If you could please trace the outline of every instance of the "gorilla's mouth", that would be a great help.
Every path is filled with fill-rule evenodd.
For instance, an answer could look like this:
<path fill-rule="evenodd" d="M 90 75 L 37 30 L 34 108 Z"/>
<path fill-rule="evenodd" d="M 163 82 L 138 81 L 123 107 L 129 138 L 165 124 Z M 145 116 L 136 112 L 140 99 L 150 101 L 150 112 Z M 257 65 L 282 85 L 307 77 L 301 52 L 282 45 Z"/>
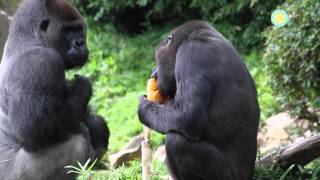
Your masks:
<path fill-rule="evenodd" d="M 169 96 L 170 98 L 174 98 L 176 93 L 176 91 L 175 87 L 164 86 L 160 86 L 162 87 L 159 87 L 159 90 L 162 95 Z"/>
<path fill-rule="evenodd" d="M 173 93 L 169 91 L 160 91 L 161 94 L 169 97 L 172 99 L 175 97 L 175 93 Z"/>
<path fill-rule="evenodd" d="M 89 54 L 87 53 L 82 53 L 84 54 L 70 55 L 69 54 L 68 59 L 76 61 L 78 60 L 76 59 L 81 60 L 87 60 L 89 58 Z"/>
<path fill-rule="evenodd" d="M 68 55 L 65 61 L 65 66 L 67 69 L 71 69 L 77 67 L 82 66 L 87 62 L 89 57 L 89 53 L 84 53 L 80 54 Z"/>

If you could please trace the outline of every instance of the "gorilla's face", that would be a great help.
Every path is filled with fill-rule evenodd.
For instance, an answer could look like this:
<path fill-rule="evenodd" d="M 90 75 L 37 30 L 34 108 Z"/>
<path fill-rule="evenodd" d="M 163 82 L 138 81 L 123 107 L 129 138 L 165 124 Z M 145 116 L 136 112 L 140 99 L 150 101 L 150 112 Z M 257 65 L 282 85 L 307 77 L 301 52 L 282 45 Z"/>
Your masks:
<path fill-rule="evenodd" d="M 82 23 L 77 23 L 79 24 L 66 25 L 62 27 L 60 31 L 63 35 L 63 41 L 65 41 L 67 46 L 65 49 L 61 49 L 62 53 L 61 51 L 60 53 L 64 54 L 65 66 L 67 68 L 72 68 L 77 66 L 81 66 L 87 62 L 89 54 L 86 43 L 86 34 L 84 26 Z"/>
<path fill-rule="evenodd" d="M 176 28 L 171 32 L 169 34 L 165 40 L 158 45 L 156 54 L 157 68 L 153 75 L 157 76 L 158 82 L 158 87 L 161 93 L 170 97 L 174 97 L 176 92 L 176 82 L 175 69 L 177 54 L 178 49 L 183 42 L 187 41 L 192 34 L 197 33 L 197 31 L 204 28 L 208 30 L 208 26 L 204 23 L 196 23 L 190 22 L 180 26 Z"/>
<path fill-rule="evenodd" d="M 61 23 L 61 20 L 55 17 L 43 21 L 40 27 L 45 40 L 46 45 L 57 50 L 64 60 L 65 68 L 68 69 L 72 69 L 72 68 L 84 65 L 88 61 L 89 52 L 87 48 L 86 39 L 86 30 L 84 22 L 81 20 L 73 21 L 69 21 Z"/>
<path fill-rule="evenodd" d="M 158 87 L 161 93 L 168 96 L 173 97 L 175 96 L 176 90 L 175 68 L 176 61 L 176 57 L 178 49 L 185 36 L 184 37 L 185 32 L 181 28 L 177 28 L 170 33 L 169 34 L 165 39 L 165 40 L 158 45 L 156 53 L 156 57 L 157 65 L 156 73 L 158 83 Z"/>

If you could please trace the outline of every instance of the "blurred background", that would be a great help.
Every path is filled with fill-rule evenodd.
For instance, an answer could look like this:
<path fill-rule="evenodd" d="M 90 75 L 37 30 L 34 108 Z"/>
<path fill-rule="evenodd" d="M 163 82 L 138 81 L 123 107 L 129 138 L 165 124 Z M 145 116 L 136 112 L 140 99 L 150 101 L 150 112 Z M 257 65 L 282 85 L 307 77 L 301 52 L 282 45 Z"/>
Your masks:
<path fill-rule="evenodd" d="M 70 0 L 81 12 L 88 24 L 88 40 L 90 52 L 90 62 L 81 69 L 69 72 L 69 77 L 75 73 L 91 77 L 94 88 L 94 95 L 90 103 L 92 110 L 105 118 L 108 122 L 111 133 L 109 149 L 102 163 L 102 169 L 109 168 L 108 156 L 122 149 L 132 138 L 143 131 L 136 114 L 137 108 L 137 97 L 145 93 L 146 83 L 152 69 L 155 65 L 155 47 L 167 34 L 173 28 L 189 20 L 199 19 L 206 21 L 214 27 L 233 43 L 240 53 L 249 69 L 257 85 L 261 114 L 259 140 L 260 156 L 302 137 L 309 137 L 319 132 L 320 114 L 320 0 L 276 0 L 270 1 L 258 0 L 116 0 Z M 297 166 L 297 172 L 290 169 L 280 169 L 276 167 L 256 167 L 255 179 L 304 179 L 313 178 L 317 179 L 320 163 L 317 159 L 305 166 Z M 135 161 L 130 165 L 115 169 L 95 171 L 95 177 L 102 177 L 106 179 L 141 179 L 139 161 Z M 8 22 L 18 4 L 18 0 L 0 0 L 0 55 L 7 34 Z M 289 23 L 283 27 L 274 27 L 271 22 L 271 13 L 277 9 L 284 9 L 289 15 Z M 161 160 L 154 160 L 154 179 L 167 179 L 167 171 Z M 165 137 L 154 132 L 151 137 L 154 151 L 161 147 Z"/>

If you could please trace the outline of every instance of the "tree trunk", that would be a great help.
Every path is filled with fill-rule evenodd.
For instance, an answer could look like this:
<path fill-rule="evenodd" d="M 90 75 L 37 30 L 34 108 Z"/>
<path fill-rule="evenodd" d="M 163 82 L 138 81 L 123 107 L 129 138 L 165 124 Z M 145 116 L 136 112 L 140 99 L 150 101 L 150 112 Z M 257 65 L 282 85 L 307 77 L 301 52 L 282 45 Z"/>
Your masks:
<path fill-rule="evenodd" d="M 258 164 L 267 165 L 278 164 L 278 165 L 287 167 L 293 164 L 298 164 L 303 166 L 307 164 L 320 156 L 320 134 L 319 134 L 302 140 L 289 145 L 283 148 L 279 151 L 274 153 L 272 153 L 264 157 L 259 160 Z"/>

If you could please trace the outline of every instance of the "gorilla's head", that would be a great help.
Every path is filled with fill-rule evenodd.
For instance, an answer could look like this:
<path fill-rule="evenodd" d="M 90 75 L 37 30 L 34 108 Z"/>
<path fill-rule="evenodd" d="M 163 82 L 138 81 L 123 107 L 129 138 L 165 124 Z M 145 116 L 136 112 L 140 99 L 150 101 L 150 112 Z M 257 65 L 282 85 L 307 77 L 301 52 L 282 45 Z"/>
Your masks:
<path fill-rule="evenodd" d="M 81 66 L 87 62 L 89 54 L 86 43 L 86 26 L 78 11 L 72 6 L 65 1 L 61 0 L 24 0 L 24 4 L 15 16 L 12 29 L 18 32 L 12 34 L 24 36 L 30 36 L 30 39 L 36 39 L 40 42 L 42 46 L 55 49 L 64 60 L 65 68 L 70 69 L 79 66 Z"/>
<path fill-rule="evenodd" d="M 193 36 L 195 36 L 196 32 L 203 29 L 208 29 L 210 28 L 205 22 L 201 21 L 190 21 L 176 28 L 172 31 L 169 34 L 165 39 L 165 40 L 160 43 L 157 48 L 156 54 L 157 68 L 155 73 L 154 73 L 157 78 L 158 82 L 158 87 L 162 94 L 172 97 L 174 97 L 176 90 L 175 68 L 177 52 L 178 52 L 179 48 L 182 43 L 192 39 Z"/>

